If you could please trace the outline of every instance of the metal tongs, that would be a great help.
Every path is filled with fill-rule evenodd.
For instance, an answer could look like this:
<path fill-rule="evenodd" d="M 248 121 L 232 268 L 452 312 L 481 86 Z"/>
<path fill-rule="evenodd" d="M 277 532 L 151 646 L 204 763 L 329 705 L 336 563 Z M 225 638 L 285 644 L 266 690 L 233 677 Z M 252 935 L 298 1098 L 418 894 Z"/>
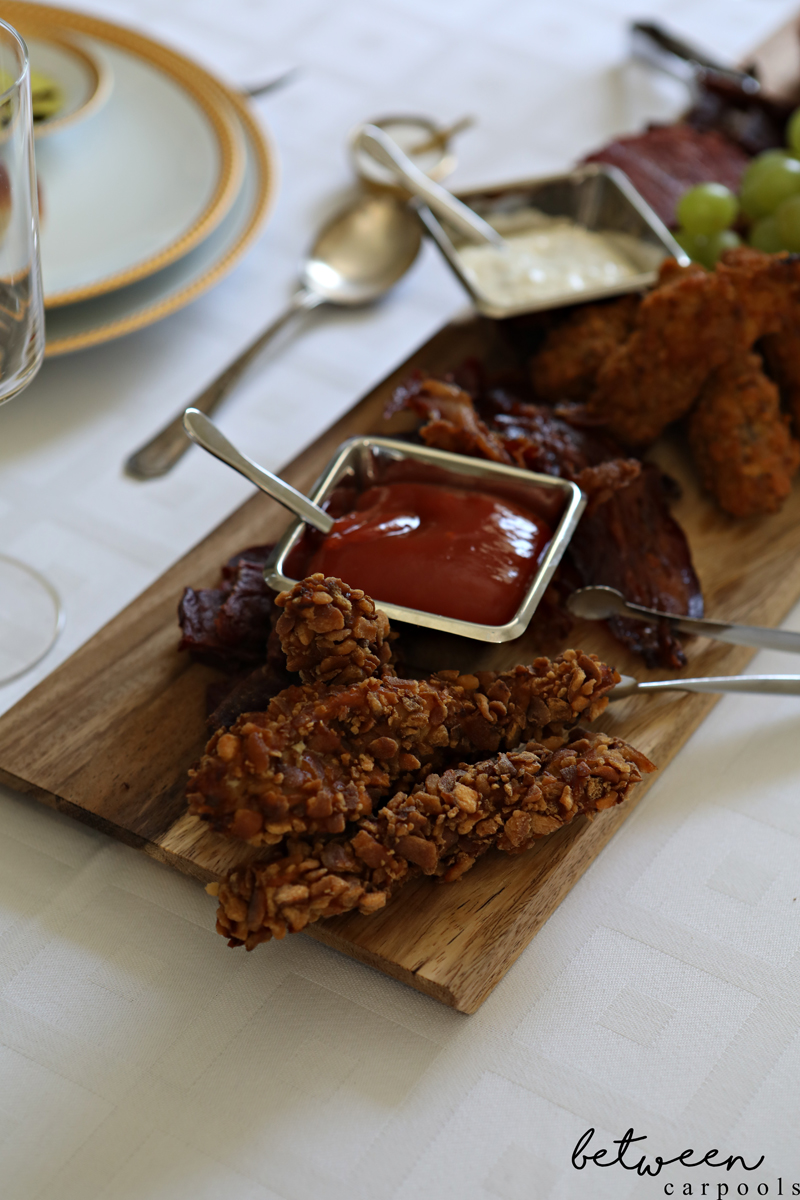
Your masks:
<path fill-rule="evenodd" d="M 592 586 L 577 590 L 568 597 L 567 606 L 574 615 L 588 620 L 605 620 L 614 616 L 626 616 L 643 622 L 666 621 L 677 631 L 730 643 L 763 649 L 771 649 L 800 654 L 800 633 L 789 631 L 681 616 L 660 611 L 630 602 L 616 589 L 606 586 Z"/>
<path fill-rule="evenodd" d="M 689 86 L 693 107 L 688 115 L 690 123 L 700 130 L 717 129 L 735 142 L 750 155 L 785 144 L 784 129 L 795 104 L 764 89 L 753 68 L 744 70 L 718 63 L 707 54 L 670 33 L 661 26 L 650 22 L 635 22 L 630 28 L 632 58 L 657 68 Z"/>
<path fill-rule="evenodd" d="M 609 696 L 610 700 L 623 699 L 636 694 L 669 691 L 673 690 L 708 694 L 737 693 L 783 695 L 800 695 L 800 675 L 782 675 L 747 675 L 639 681 L 630 676 L 621 676 L 620 683 L 613 688 Z"/>
<path fill-rule="evenodd" d="M 576 616 L 592 620 L 603 620 L 615 616 L 624 616 L 645 622 L 668 621 L 674 630 L 738 645 L 800 653 L 800 633 L 783 630 L 721 622 L 669 614 L 627 601 L 619 591 L 607 586 L 592 586 L 575 591 L 567 600 L 568 609 Z M 800 695 L 800 675 L 781 674 L 760 676 L 752 675 L 656 680 L 639 682 L 626 675 L 611 693 L 611 699 L 621 699 L 637 693 L 675 690 L 704 693 L 743 693 Z"/>
<path fill-rule="evenodd" d="M 754 96 L 762 90 L 758 79 L 751 73 L 720 64 L 704 52 L 681 39 L 655 22 L 632 22 L 630 29 L 630 44 L 632 58 L 658 69 L 688 85 L 694 92 L 698 92 L 702 83 L 710 77 L 719 82 L 727 83 L 744 95 Z"/>

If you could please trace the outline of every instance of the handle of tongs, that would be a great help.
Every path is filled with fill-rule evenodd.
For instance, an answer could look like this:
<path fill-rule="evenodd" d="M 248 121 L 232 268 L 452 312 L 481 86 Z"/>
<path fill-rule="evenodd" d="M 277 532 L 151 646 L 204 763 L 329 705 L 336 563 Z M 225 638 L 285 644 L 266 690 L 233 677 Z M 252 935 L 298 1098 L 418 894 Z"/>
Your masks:
<path fill-rule="evenodd" d="M 697 48 L 671 33 L 656 22 L 632 22 L 630 29 L 630 48 L 632 57 L 658 69 L 688 85 L 696 91 L 704 74 L 709 74 L 729 81 L 745 92 L 754 94 L 760 90 L 760 82 L 752 75 L 721 64 Z"/>

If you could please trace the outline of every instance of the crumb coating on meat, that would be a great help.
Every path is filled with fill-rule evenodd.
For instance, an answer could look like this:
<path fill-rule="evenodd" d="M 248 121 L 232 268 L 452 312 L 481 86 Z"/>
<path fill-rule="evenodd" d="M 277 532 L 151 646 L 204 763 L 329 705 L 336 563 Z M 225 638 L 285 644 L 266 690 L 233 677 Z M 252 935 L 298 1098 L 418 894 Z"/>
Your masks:
<path fill-rule="evenodd" d="M 348 686 L 313 684 L 290 687 L 274 698 L 265 712 L 242 714 L 231 728 L 216 732 L 198 766 L 191 770 L 187 792 L 190 811 L 208 821 L 217 830 L 259 846 L 275 844 L 288 835 L 343 833 L 346 822 L 371 814 L 374 804 L 406 778 L 414 782 L 414 772 L 439 770 L 469 755 L 497 753 L 531 739 L 558 746 L 571 726 L 600 716 L 620 675 L 594 657 L 569 649 L 553 661 L 544 657 L 509 671 L 464 675 L 448 670 L 424 680 L 373 677 Z"/>
<path fill-rule="evenodd" d="M 645 773 L 655 769 L 648 759 L 621 740 L 579 730 L 571 742 L 553 751 L 534 743 L 470 766 L 464 764 L 430 776 L 407 793 L 398 793 L 375 817 L 361 819 L 352 835 L 331 840 L 297 841 L 282 858 L 237 869 L 207 890 L 218 897 L 217 930 L 233 944 L 252 949 L 261 942 L 302 930 L 311 922 L 355 909 L 367 916 L 383 907 L 393 892 L 418 875 L 440 876 L 446 883 L 456 881 L 491 847 L 517 855 L 582 814 L 599 812 L 622 802 Z"/>
<path fill-rule="evenodd" d="M 391 634 L 388 618 L 362 590 L 350 587 L 337 578 L 326 578 L 319 572 L 299 582 L 290 590 L 279 594 L 274 602 L 282 611 L 276 625 L 289 672 L 298 672 L 304 684 L 316 682 L 347 684 L 371 677 L 391 662 Z"/>

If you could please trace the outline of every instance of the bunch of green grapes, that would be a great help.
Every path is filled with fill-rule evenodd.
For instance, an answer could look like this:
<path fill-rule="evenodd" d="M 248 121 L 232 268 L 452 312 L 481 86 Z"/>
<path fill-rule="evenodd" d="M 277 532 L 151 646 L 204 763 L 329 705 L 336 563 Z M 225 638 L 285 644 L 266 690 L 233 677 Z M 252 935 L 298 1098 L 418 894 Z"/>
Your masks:
<path fill-rule="evenodd" d="M 702 184 L 688 190 L 680 200 L 677 210 L 680 227 L 674 237 L 692 259 L 712 268 L 723 251 L 740 244 L 740 238 L 732 227 L 741 213 L 749 225 L 747 237 L 750 246 L 771 253 L 783 250 L 800 251 L 800 108 L 794 112 L 787 125 L 787 148 L 767 150 L 756 157 L 743 173 L 738 199 L 726 186 L 715 183 Z"/>

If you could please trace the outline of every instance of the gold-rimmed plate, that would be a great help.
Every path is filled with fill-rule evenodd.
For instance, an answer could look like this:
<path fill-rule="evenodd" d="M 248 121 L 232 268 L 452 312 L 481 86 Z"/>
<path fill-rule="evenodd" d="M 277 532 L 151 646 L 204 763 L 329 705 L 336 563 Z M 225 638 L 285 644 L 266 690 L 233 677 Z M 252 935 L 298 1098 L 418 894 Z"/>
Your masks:
<path fill-rule="evenodd" d="M 232 207 L 214 231 L 198 246 L 178 261 L 147 278 L 105 296 L 50 310 L 46 314 L 46 357 L 53 357 L 101 344 L 146 327 L 181 309 L 215 285 L 232 269 L 256 238 L 268 214 L 277 186 L 276 158 L 245 102 L 234 93 L 228 92 L 227 97 L 240 129 L 245 149 L 245 164 L 242 183 Z"/>
<path fill-rule="evenodd" d="M 110 65 L 115 84 L 104 107 L 36 145 L 41 198 L 41 253 L 46 308 L 51 309 L 108 294 L 146 278 L 186 255 L 213 232 L 235 201 L 241 183 L 245 154 L 242 130 L 224 87 L 203 69 L 176 52 L 127 28 L 70 10 L 6 0 L 2 16 L 30 39 L 69 36 Z"/>
<path fill-rule="evenodd" d="M 109 66 L 99 55 L 91 53 L 88 48 L 65 36 L 28 37 L 26 41 L 29 53 L 34 116 L 34 135 L 37 141 L 58 132 L 98 111 L 109 97 L 114 77 Z M 45 82 L 55 93 L 55 97 L 50 97 L 41 90 Z M 36 100 L 40 98 L 45 110 L 38 116 Z M 45 103 L 49 100 L 53 104 L 52 111 L 47 111 Z"/>

